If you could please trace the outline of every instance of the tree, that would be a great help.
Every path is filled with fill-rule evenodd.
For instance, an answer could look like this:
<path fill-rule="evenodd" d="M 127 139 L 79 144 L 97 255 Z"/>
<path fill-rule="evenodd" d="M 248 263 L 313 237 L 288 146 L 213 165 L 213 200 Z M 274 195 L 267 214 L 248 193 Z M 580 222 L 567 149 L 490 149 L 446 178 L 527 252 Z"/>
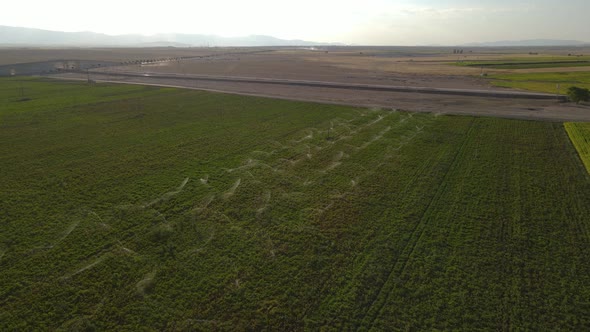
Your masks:
<path fill-rule="evenodd" d="M 585 101 L 590 101 L 590 90 L 586 88 L 582 88 L 574 86 L 573 86 L 569 88 L 568 87 L 567 94 L 570 100 L 579 104 L 580 102 Z"/>

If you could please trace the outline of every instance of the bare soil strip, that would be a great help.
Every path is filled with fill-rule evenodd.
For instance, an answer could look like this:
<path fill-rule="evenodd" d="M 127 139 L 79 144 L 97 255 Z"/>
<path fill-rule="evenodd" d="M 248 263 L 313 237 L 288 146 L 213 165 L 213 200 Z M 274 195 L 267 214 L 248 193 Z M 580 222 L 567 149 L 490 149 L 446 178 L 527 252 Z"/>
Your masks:
<path fill-rule="evenodd" d="M 174 79 L 161 79 L 149 76 L 141 77 L 127 77 L 93 74 L 93 80 L 101 82 L 132 84 L 180 88 L 225 93 L 290 100 L 362 107 L 376 107 L 426 113 L 484 116 L 518 119 L 562 122 L 564 121 L 581 122 L 590 121 L 590 107 L 582 105 L 558 102 L 556 98 L 552 100 L 515 98 L 501 98 L 421 93 L 357 90 L 352 93 L 350 89 L 279 85 L 253 83 L 221 82 Z M 87 81 L 86 75 L 74 73 L 51 75 L 51 78 Z"/>
<path fill-rule="evenodd" d="M 170 73 L 145 73 L 123 72 L 103 72 L 103 74 L 118 77 L 149 77 L 161 79 L 173 79 L 222 82 L 239 83 L 248 83 L 311 87 L 377 91 L 419 93 L 467 96 L 472 96 L 494 98 L 516 98 L 566 101 L 566 97 L 561 95 L 517 91 L 495 90 L 461 89 L 438 88 L 411 86 L 379 85 L 322 81 L 280 79 L 256 77 L 219 76 L 205 75 L 189 75 Z"/>

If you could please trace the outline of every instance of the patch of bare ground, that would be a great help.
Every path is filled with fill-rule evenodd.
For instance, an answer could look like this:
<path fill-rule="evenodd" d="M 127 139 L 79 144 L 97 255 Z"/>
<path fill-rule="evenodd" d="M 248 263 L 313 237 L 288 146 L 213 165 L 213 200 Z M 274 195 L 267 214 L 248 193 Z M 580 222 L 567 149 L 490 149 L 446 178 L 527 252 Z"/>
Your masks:
<path fill-rule="evenodd" d="M 188 80 L 180 78 L 176 79 L 165 79 L 150 77 L 128 77 L 110 76 L 106 74 L 94 74 L 95 81 L 174 87 L 219 92 L 293 100 L 365 107 L 381 107 L 387 109 L 396 109 L 415 112 L 464 115 L 485 116 L 533 120 L 556 121 L 590 121 L 590 106 L 560 103 L 556 100 L 544 100 L 497 98 L 486 98 L 480 97 L 380 91 L 355 90 L 334 88 L 325 88 L 249 83 Z M 84 74 L 70 73 L 52 77 L 67 79 L 87 80 Z"/>
<path fill-rule="evenodd" d="M 462 54 L 453 54 L 453 48 L 413 47 L 328 47 L 324 48 L 310 48 L 236 49 L 222 48 L 214 50 L 191 49 L 195 56 L 180 60 L 166 61 L 150 64 L 123 66 L 96 69 L 91 74 L 92 80 L 167 86 L 287 99 L 412 111 L 556 121 L 590 121 L 590 111 L 587 106 L 565 105 L 552 100 L 515 100 L 473 96 L 453 96 L 433 94 L 380 91 L 366 91 L 326 87 L 291 86 L 283 84 L 256 83 L 251 80 L 279 80 L 331 82 L 341 84 L 361 84 L 418 88 L 513 91 L 491 86 L 488 80 L 481 76 L 481 68 L 455 65 L 462 61 L 510 60 L 515 58 L 534 59 L 540 57 L 565 56 L 574 51 L 563 48 L 522 49 L 466 48 Z M 546 72 L 556 68 L 514 70 L 486 69 L 488 73 L 532 72 Z M 250 80 L 248 82 L 203 80 L 196 77 L 227 77 Z M 86 73 L 77 74 L 71 73 L 58 75 L 64 78 L 87 79 Z M 588 67 L 557 68 L 560 71 L 586 71 Z M 109 73 L 135 73 L 138 77 L 117 77 Z M 167 78 L 151 76 L 159 74 L 173 75 Z M 120 50 L 121 54 L 132 54 L 132 50 Z M 161 56 L 163 51 L 158 49 L 154 54 Z M 190 52 L 187 50 L 174 50 L 174 52 Z"/>

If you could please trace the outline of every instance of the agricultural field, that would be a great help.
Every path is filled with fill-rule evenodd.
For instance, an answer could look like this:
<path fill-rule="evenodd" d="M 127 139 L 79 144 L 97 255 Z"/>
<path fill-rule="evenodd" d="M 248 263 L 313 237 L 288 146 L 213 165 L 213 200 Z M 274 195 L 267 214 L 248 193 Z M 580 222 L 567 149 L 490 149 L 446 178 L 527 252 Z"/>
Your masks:
<path fill-rule="evenodd" d="M 92 61 L 123 62 L 151 59 L 204 56 L 210 56 L 222 53 L 243 52 L 244 48 L 225 48 L 221 49 L 215 48 L 191 48 L 160 47 L 142 48 L 137 47 L 131 48 L 62 48 L 50 47 L 46 48 L 40 47 L 0 47 L 0 66 L 5 65 L 62 60 L 66 59 L 73 60 Z"/>
<path fill-rule="evenodd" d="M 583 67 L 590 66 L 590 57 L 586 56 L 562 57 L 540 56 L 529 56 L 531 57 L 499 58 L 493 60 L 477 61 L 461 61 L 456 63 L 456 65 L 461 66 L 500 69 L 526 69 L 549 68 L 578 67 Z"/>
<path fill-rule="evenodd" d="M 518 89 L 551 93 L 558 93 L 557 85 L 559 85 L 559 92 L 564 95 L 568 88 L 572 86 L 576 86 L 586 88 L 590 88 L 590 71 L 582 72 L 557 72 L 535 73 L 496 74 L 490 75 L 491 83 L 496 86 Z"/>
<path fill-rule="evenodd" d="M 558 68 L 581 67 L 586 67 L 590 66 L 590 61 L 563 61 L 561 62 L 533 62 L 511 63 L 504 63 L 500 62 L 494 63 L 476 63 L 464 64 L 465 66 L 474 67 L 486 68 L 501 69 L 526 69 L 549 68 Z"/>
<path fill-rule="evenodd" d="M 580 157 L 589 173 L 590 173 L 590 123 L 564 123 L 565 127 L 570 138 L 573 144 L 576 148 L 580 156 Z"/>
<path fill-rule="evenodd" d="M 88 85 L 47 79 L 0 79 L 0 184 L 0 330 L 319 330 L 449 330 L 587 330 L 590 326 L 590 237 L 590 179 L 561 123 L 407 113 L 383 109 L 357 108 L 166 88 L 105 84 Z"/>

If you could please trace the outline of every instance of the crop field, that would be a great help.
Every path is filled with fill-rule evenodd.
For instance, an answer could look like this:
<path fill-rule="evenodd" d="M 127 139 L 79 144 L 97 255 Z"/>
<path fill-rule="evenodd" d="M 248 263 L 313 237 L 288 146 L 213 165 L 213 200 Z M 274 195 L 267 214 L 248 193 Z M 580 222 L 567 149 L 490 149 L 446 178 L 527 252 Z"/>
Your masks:
<path fill-rule="evenodd" d="M 498 58 L 493 60 L 473 61 L 460 61 L 455 64 L 459 66 L 476 67 L 498 69 L 525 69 L 548 68 L 580 67 L 590 66 L 590 57 L 586 56 L 562 57 L 539 56 L 535 55 L 534 56 L 510 58 Z"/>
<path fill-rule="evenodd" d="M 590 173 L 590 123 L 564 123 L 565 127 L 570 138 L 573 144 L 579 153 L 580 157 L 589 173 Z"/>
<path fill-rule="evenodd" d="M 483 62 L 465 63 L 460 63 L 459 65 L 471 67 L 477 67 L 499 69 L 525 69 L 548 68 L 577 67 L 585 67 L 590 66 L 590 61 L 557 61 L 555 62 L 517 62 L 513 63 L 507 62 L 495 62 L 487 63 Z"/>
<path fill-rule="evenodd" d="M 574 86 L 590 88 L 590 71 L 588 72 L 570 72 L 536 73 L 508 74 L 498 74 L 490 75 L 492 85 L 510 88 L 542 92 L 553 93 L 557 93 L 557 86 L 559 83 L 559 90 L 561 94 L 565 93 L 569 87 Z"/>
<path fill-rule="evenodd" d="M 224 52 L 238 52 L 244 49 L 236 48 L 225 48 L 221 49 L 213 48 L 176 48 L 172 47 L 128 48 L 58 48 L 52 47 L 48 48 L 22 47 L 0 47 L 0 66 L 14 64 L 69 59 L 116 62 L 125 62 L 137 60 L 184 57 L 209 56 Z"/>
<path fill-rule="evenodd" d="M 450 116 L 315 104 L 166 88 L 101 84 L 95 85 L 15 78 L 0 80 L 0 184 L 0 330 L 314 330 L 448 330 L 587 330 L 590 326 L 590 179 L 561 123 Z"/>

